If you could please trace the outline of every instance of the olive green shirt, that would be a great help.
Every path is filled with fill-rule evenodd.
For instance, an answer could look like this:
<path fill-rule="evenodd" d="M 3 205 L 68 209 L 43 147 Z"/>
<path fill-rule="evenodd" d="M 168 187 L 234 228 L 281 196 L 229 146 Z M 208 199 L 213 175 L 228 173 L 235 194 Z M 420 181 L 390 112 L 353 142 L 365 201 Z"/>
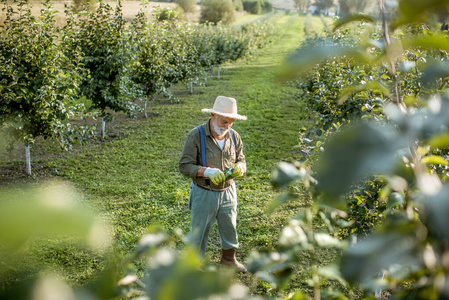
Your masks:
<path fill-rule="evenodd" d="M 225 135 L 225 142 L 223 150 L 221 150 L 211 132 L 208 121 L 204 124 L 201 125 L 203 129 L 205 137 L 205 143 L 207 167 L 221 169 L 219 170 L 224 171 L 236 163 L 240 163 L 245 171 L 246 169 L 246 164 L 245 157 L 243 153 L 243 144 L 240 136 L 234 129 L 235 147 L 229 132 Z M 188 133 L 179 164 L 179 169 L 182 174 L 193 179 L 198 184 L 202 186 L 207 186 L 204 178 L 197 177 L 197 173 L 200 167 L 202 167 L 200 133 L 196 127 Z M 229 176 L 226 181 L 216 185 L 210 182 L 210 187 L 216 189 L 222 189 L 231 185 L 234 181 L 233 177 Z"/>

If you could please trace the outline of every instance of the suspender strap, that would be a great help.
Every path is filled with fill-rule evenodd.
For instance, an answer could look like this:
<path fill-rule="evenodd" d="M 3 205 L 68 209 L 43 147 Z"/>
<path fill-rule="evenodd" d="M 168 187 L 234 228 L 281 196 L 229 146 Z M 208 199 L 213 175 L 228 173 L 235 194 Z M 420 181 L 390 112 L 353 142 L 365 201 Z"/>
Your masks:
<path fill-rule="evenodd" d="M 200 133 L 201 155 L 202 165 L 203 167 L 207 167 L 206 157 L 205 136 L 203 129 L 201 125 L 199 125 L 198 128 Z"/>
<path fill-rule="evenodd" d="M 205 137 L 204 131 L 201 125 L 200 124 L 197 128 L 199 129 L 200 135 L 200 144 L 201 150 L 200 148 L 201 154 L 202 166 L 205 167 L 207 167 L 206 156 Z M 232 129 L 229 130 L 234 146 L 234 149 L 236 149 L 236 146 L 234 133 Z"/>
<path fill-rule="evenodd" d="M 236 145 L 235 140 L 234 133 L 232 129 L 229 130 L 234 146 L 235 151 L 236 150 L 236 146 L 234 145 Z"/>

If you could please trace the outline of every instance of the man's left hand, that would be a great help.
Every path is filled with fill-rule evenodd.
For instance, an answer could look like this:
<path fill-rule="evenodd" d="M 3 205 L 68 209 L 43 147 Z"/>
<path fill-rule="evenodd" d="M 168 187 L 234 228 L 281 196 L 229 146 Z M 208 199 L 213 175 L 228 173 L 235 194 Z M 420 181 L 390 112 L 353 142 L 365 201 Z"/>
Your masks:
<path fill-rule="evenodd" d="M 233 172 L 231 174 L 232 177 L 242 177 L 244 173 L 243 174 L 243 170 L 241 166 L 237 163 L 232 166 L 233 170 Z"/>

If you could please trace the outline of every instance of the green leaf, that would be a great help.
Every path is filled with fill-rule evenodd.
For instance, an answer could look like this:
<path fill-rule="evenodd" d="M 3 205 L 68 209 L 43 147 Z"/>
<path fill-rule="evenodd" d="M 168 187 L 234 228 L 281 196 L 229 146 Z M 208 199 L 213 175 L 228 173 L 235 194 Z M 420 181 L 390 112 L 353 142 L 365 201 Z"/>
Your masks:
<path fill-rule="evenodd" d="M 384 126 L 370 123 L 365 123 L 358 126 L 351 126 L 343 130 L 332 138 L 328 143 L 324 152 L 319 158 L 316 168 L 316 178 L 318 182 L 318 189 L 323 192 L 325 196 L 324 200 L 327 205 L 342 209 L 342 203 L 337 200 L 339 196 L 347 192 L 352 185 L 369 175 L 392 172 L 395 168 L 397 162 L 396 151 L 405 145 L 405 143 L 396 131 L 394 127 L 387 125 Z"/>
<path fill-rule="evenodd" d="M 394 29 L 400 26 L 407 24 L 413 23 L 424 22 L 428 21 L 432 13 L 440 9 L 445 9 L 449 4 L 449 0 L 428 0 L 424 1 L 420 0 L 401 0 L 399 3 L 399 11 L 401 14 L 401 16 L 392 22 L 392 28 Z"/>
<path fill-rule="evenodd" d="M 281 233 L 279 240 L 280 245 L 286 247 L 292 247 L 298 245 L 298 246 L 307 247 L 308 245 L 308 239 L 306 234 L 301 226 L 299 221 L 297 220 L 291 220 L 288 225 L 284 227 Z"/>
<path fill-rule="evenodd" d="M 308 71 L 315 66 L 329 59 L 346 56 L 347 57 L 353 58 L 362 63 L 368 63 L 373 59 L 366 53 L 366 47 L 352 47 L 338 45 L 334 46 L 329 46 L 307 47 L 300 48 L 291 55 L 286 60 L 277 73 L 282 79 L 286 79 L 304 75 Z"/>
<path fill-rule="evenodd" d="M 348 282 L 355 283 L 359 283 L 369 279 L 373 281 L 383 270 L 388 268 L 393 265 L 401 265 L 405 267 L 416 266 L 419 262 L 419 258 L 414 256 L 415 246 L 414 239 L 404 232 L 389 233 L 387 232 L 372 235 L 364 239 L 348 249 L 344 252 L 340 266 L 342 275 Z M 397 229 L 391 229 L 391 231 L 395 230 L 398 231 Z"/>
<path fill-rule="evenodd" d="M 339 96 L 339 99 L 337 103 L 341 105 L 342 104 L 348 99 L 350 95 L 356 93 L 369 90 L 379 91 L 388 97 L 392 97 L 389 89 L 379 81 L 370 81 L 365 84 L 354 86 L 349 86 L 344 88 L 341 92 Z"/>
<path fill-rule="evenodd" d="M 355 14 L 351 15 L 341 18 L 334 23 L 334 27 L 333 29 L 334 31 L 347 24 L 351 22 L 358 21 L 362 22 L 375 23 L 376 21 L 374 18 L 368 15 L 364 14 Z"/>
<path fill-rule="evenodd" d="M 336 280 L 342 284 L 342 286 L 347 286 L 347 282 L 344 279 L 340 272 L 339 268 L 337 264 L 329 264 L 329 265 L 322 267 L 321 266 L 318 270 L 319 275 L 328 278 L 326 279 L 331 279 Z"/>
<path fill-rule="evenodd" d="M 139 239 L 137 247 L 137 255 L 139 256 L 141 255 L 150 249 L 154 248 L 158 246 L 167 239 L 168 236 L 164 233 L 151 233 L 143 236 Z"/>
<path fill-rule="evenodd" d="M 175 251 L 166 249 L 159 249 L 151 260 L 152 262 L 148 269 L 148 276 L 143 280 L 146 286 L 145 289 L 151 299 L 187 299 L 210 298 L 214 295 L 219 294 L 226 294 L 231 285 L 231 281 L 233 274 L 231 269 L 218 272 L 203 270 L 200 269 L 201 263 L 196 251 L 188 249 L 179 255 L 176 255 Z M 239 295 L 240 298 L 245 295 Z"/>
<path fill-rule="evenodd" d="M 338 239 L 333 237 L 326 233 L 315 233 L 314 236 L 315 242 L 321 247 L 341 247 L 342 245 L 341 241 Z"/>
<path fill-rule="evenodd" d="M 283 289 L 287 283 L 288 285 L 288 280 L 293 272 L 293 269 L 291 265 L 291 257 L 288 255 L 275 252 L 258 252 L 254 251 L 249 255 L 247 262 L 248 270 L 253 274 L 257 274 L 258 277 L 263 280 L 270 283 L 270 284 L 279 289 Z"/>
<path fill-rule="evenodd" d="M 394 192 L 389 195 L 387 202 L 388 208 L 392 208 L 402 204 L 405 203 L 405 202 L 404 198 L 402 194 L 398 192 Z"/>
<path fill-rule="evenodd" d="M 432 164 L 441 165 L 445 165 L 445 166 L 449 165 L 449 161 L 440 156 L 436 155 L 430 155 L 422 158 L 421 161 L 422 162 L 426 164 Z"/>
<path fill-rule="evenodd" d="M 430 64 L 423 69 L 422 70 L 422 75 L 419 80 L 419 81 L 423 86 L 428 87 L 432 84 L 435 84 L 437 80 L 442 79 L 449 77 L 449 64 L 446 62 L 436 62 Z"/>
<path fill-rule="evenodd" d="M 288 299 L 293 300 L 310 300 L 311 298 L 307 295 L 300 291 L 296 291 L 292 297 Z"/>
<path fill-rule="evenodd" d="M 432 35 L 424 35 L 416 36 L 409 38 L 403 38 L 400 42 L 400 46 L 404 49 L 414 49 L 418 48 L 431 50 L 436 49 L 444 50 L 449 52 L 449 40 L 448 36 L 440 34 L 434 34 Z M 398 44 L 392 44 L 391 47 L 398 47 Z M 442 62 L 437 62 L 440 63 Z"/>
<path fill-rule="evenodd" d="M 438 134 L 430 138 L 427 142 L 432 148 L 442 148 L 449 147 L 449 132 L 445 132 Z"/>
<path fill-rule="evenodd" d="M 440 240 L 449 241 L 449 218 L 447 217 L 449 213 L 449 203 L 448 199 L 449 191 L 449 187 L 446 183 L 438 194 L 429 197 L 425 204 L 425 223 L 429 225 L 429 229 L 432 233 L 437 235 Z"/>
<path fill-rule="evenodd" d="M 286 186 L 306 176 L 306 174 L 304 170 L 299 170 L 293 165 L 288 163 L 282 162 L 281 162 L 273 172 L 271 180 L 271 182 L 274 188 L 281 188 Z"/>
<path fill-rule="evenodd" d="M 14 192 L 2 194 L 8 198 L 2 199 L 2 207 L 0 211 L 0 240 L 7 245 L 13 248 L 17 248 L 21 247 L 28 241 L 35 239 L 49 236 L 54 237 L 68 236 L 86 241 L 93 246 L 103 247 L 111 240 L 107 233 L 106 224 L 97 221 L 87 208 L 84 208 L 76 203 L 78 197 L 71 187 L 61 184 L 55 183 L 51 183 L 39 189 L 32 189 L 23 191 L 20 193 Z"/>

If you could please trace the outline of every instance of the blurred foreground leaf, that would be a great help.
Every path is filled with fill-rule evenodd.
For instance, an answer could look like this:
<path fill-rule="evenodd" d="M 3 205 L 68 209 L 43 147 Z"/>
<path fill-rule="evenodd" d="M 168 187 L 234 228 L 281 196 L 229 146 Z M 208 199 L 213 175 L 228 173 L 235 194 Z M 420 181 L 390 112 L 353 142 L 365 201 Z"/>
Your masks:
<path fill-rule="evenodd" d="M 146 277 L 142 279 L 146 286 L 146 290 L 151 299 L 157 300 L 160 299 L 184 299 L 189 300 L 200 299 L 209 299 L 215 295 L 224 294 L 228 293 L 232 286 L 232 281 L 233 273 L 231 269 L 224 270 L 217 272 L 205 270 L 200 270 L 201 262 L 196 251 L 188 249 L 179 255 L 175 251 L 161 248 L 152 258 Z M 241 289 L 239 297 L 243 297 L 247 291 Z"/>
<path fill-rule="evenodd" d="M 448 217 L 449 211 L 449 187 L 446 183 L 443 187 L 438 194 L 429 197 L 428 201 L 425 204 L 425 210 L 426 214 L 425 220 L 433 234 L 436 235 L 441 242 L 448 243 L 449 239 L 449 221 Z"/>
<path fill-rule="evenodd" d="M 376 21 L 374 18 L 368 15 L 364 14 L 354 14 L 341 18 L 338 20 L 333 24 L 334 28 L 333 29 L 334 31 L 347 24 L 351 22 L 358 21 L 362 22 L 375 23 Z"/>
<path fill-rule="evenodd" d="M 297 49 L 294 53 L 290 55 L 281 67 L 279 71 L 279 77 L 283 80 L 285 80 L 305 75 L 312 68 L 328 59 L 345 56 L 351 58 L 353 58 L 362 63 L 368 63 L 373 59 L 366 53 L 366 47 L 351 47 L 339 45 L 326 45 L 328 46 L 305 47 Z"/>
<path fill-rule="evenodd" d="M 278 166 L 273 172 L 271 182 L 274 188 L 281 188 L 286 186 L 306 176 L 306 173 L 304 169 L 298 170 L 293 164 L 282 162 L 278 164 Z"/>
<path fill-rule="evenodd" d="M 280 195 L 279 195 L 271 202 L 270 203 L 268 207 L 268 212 L 269 214 L 273 213 L 275 209 L 290 201 L 299 199 L 299 195 L 292 193 L 285 193 Z"/>
<path fill-rule="evenodd" d="M 351 94 L 360 92 L 365 91 L 373 90 L 374 91 L 379 91 L 385 95 L 386 96 L 390 98 L 391 94 L 389 90 L 385 85 L 380 82 L 376 81 L 371 81 L 365 84 L 348 86 L 344 88 L 341 92 L 339 96 L 338 104 L 342 104 L 343 103 L 348 99 Z"/>
<path fill-rule="evenodd" d="M 424 86 L 428 86 L 433 83 L 440 79 L 445 79 L 443 78 L 449 77 L 449 63 L 445 62 L 434 62 L 436 63 L 432 63 L 428 66 L 422 71 L 423 74 L 420 79 L 420 83 Z"/>
<path fill-rule="evenodd" d="M 351 186 L 369 175 L 378 173 L 387 174 L 395 170 L 398 158 L 395 152 L 403 146 L 401 138 L 397 135 L 394 127 L 387 125 L 381 125 L 365 123 L 358 126 L 351 126 L 336 134 L 334 138 L 329 141 L 324 152 L 318 161 L 316 168 L 316 178 L 318 182 L 318 187 L 320 191 L 324 192 L 325 196 L 324 200 L 326 204 L 336 208 L 344 208 L 344 203 L 337 200 L 339 196 L 347 192 Z"/>
<path fill-rule="evenodd" d="M 69 236 L 86 242 L 93 247 L 103 247 L 109 245 L 111 238 L 109 235 L 109 229 L 105 222 L 100 221 L 93 215 L 91 211 L 83 207 L 77 203 L 78 196 L 70 185 L 66 183 L 54 182 L 45 185 L 38 189 L 31 189 L 20 193 L 15 191 L 3 192 L 0 201 L 0 241 L 5 245 L 16 249 L 22 246 L 28 241 L 40 238 L 59 236 Z"/>
<path fill-rule="evenodd" d="M 345 279 L 350 282 L 362 282 L 368 280 L 373 280 L 384 270 L 389 268 L 390 266 L 399 265 L 405 268 L 418 266 L 422 262 L 419 256 L 415 255 L 415 242 L 410 233 L 405 231 L 381 234 L 370 236 L 354 245 L 346 250 L 342 258 L 341 265 L 341 271 Z"/>
<path fill-rule="evenodd" d="M 395 19 L 392 24 L 393 29 L 405 24 L 414 23 L 424 22 L 429 21 L 432 14 L 438 10 L 445 8 L 449 5 L 449 0 L 401 0 L 399 2 L 399 10 L 400 14 L 399 18 Z"/>
<path fill-rule="evenodd" d="M 293 268 L 292 265 L 293 261 L 291 256 L 286 254 L 282 254 L 275 252 L 259 252 L 253 251 L 248 258 L 248 269 L 252 274 L 256 274 L 259 278 L 269 283 L 276 288 L 280 289 L 284 288 L 293 272 Z"/>

